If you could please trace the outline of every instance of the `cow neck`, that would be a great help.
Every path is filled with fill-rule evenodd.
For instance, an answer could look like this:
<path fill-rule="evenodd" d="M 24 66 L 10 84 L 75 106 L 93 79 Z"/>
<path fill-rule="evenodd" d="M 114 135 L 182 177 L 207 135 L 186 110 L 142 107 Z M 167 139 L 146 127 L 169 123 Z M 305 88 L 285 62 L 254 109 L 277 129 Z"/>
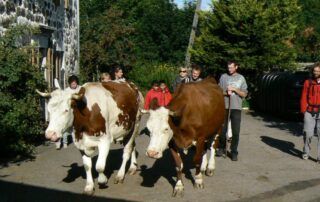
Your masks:
<path fill-rule="evenodd" d="M 77 140 L 82 139 L 83 135 L 83 133 L 85 133 L 90 136 L 94 136 L 94 135 L 98 136 L 105 133 L 106 131 L 105 124 L 105 120 L 101 114 L 101 110 L 98 104 L 96 103 L 92 105 L 91 109 L 90 111 L 86 103 L 83 98 L 80 100 L 72 100 L 72 105 L 71 105 L 73 109 L 74 119 L 73 126 L 75 130 L 75 137 Z M 80 95 L 84 95 L 85 93 L 85 88 L 81 88 L 78 94 Z"/>
<path fill-rule="evenodd" d="M 174 142 L 178 148 L 183 149 L 187 149 L 191 146 L 193 141 L 194 141 L 194 137 L 190 137 L 188 134 L 184 133 L 183 134 L 183 129 L 180 128 L 180 124 L 181 123 L 175 123 L 175 122 L 171 116 L 169 116 L 169 125 L 171 129 L 173 132 L 173 138 Z M 179 124 L 178 126 L 175 124 Z"/>

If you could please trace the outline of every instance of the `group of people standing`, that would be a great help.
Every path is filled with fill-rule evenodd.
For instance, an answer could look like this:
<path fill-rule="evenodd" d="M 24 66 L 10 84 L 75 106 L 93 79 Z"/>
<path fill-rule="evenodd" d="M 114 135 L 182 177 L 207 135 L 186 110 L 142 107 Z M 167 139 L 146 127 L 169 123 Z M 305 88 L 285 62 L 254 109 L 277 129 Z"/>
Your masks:
<path fill-rule="evenodd" d="M 241 119 L 242 102 L 248 93 L 246 80 L 242 75 L 238 73 L 238 69 L 239 65 L 234 61 L 230 61 L 227 65 L 227 72 L 220 77 L 219 84 L 223 91 L 225 103 L 226 116 L 222 134 L 219 139 L 219 147 L 217 151 L 217 156 L 222 156 L 226 154 L 227 138 L 228 127 L 231 126 L 232 136 L 230 148 L 231 152 L 231 160 L 236 161 L 238 160 L 238 150 Z M 304 123 L 303 127 L 304 135 L 304 144 L 302 158 L 306 160 L 310 155 L 311 145 L 311 140 L 314 135 L 318 135 L 317 162 L 320 163 L 320 78 L 320 62 L 314 64 L 311 70 L 312 76 L 304 82 L 304 85 L 300 102 L 301 111 L 304 115 Z M 144 109 L 149 109 L 153 99 L 157 99 L 158 106 L 167 106 L 171 100 L 172 96 L 168 87 L 164 80 L 152 82 L 152 88 L 146 93 Z M 177 89 L 178 85 L 183 83 L 198 82 L 202 80 L 201 75 L 201 68 L 197 66 L 193 66 L 190 76 L 186 67 L 181 67 L 179 70 L 179 74 L 173 82 L 172 86 L 174 91 Z M 115 67 L 111 73 L 102 73 L 100 76 L 100 81 L 105 82 L 113 80 L 125 81 L 123 74 L 123 70 L 119 67 Z M 77 76 L 73 75 L 68 78 L 69 87 L 65 90 L 76 94 L 80 89 L 79 84 L 79 80 Z M 63 146 L 63 148 L 67 148 L 68 142 L 68 137 L 72 132 L 72 128 L 63 135 L 62 141 L 56 144 L 56 148 L 59 149 Z"/>
<path fill-rule="evenodd" d="M 156 99 L 159 106 L 167 106 L 171 100 L 172 96 L 167 85 L 164 80 L 160 80 L 162 81 L 153 81 L 152 84 L 152 88 L 148 91 L 146 95 L 144 108 L 146 109 L 150 109 L 150 105 L 153 99 Z M 174 91 L 177 89 L 178 85 L 184 83 L 197 82 L 203 80 L 200 76 L 201 72 L 201 68 L 197 66 L 193 66 L 191 72 L 191 76 L 188 75 L 188 73 L 187 68 L 183 67 L 180 67 L 179 72 L 179 74 L 175 79 L 172 86 Z"/>
<path fill-rule="evenodd" d="M 226 135 L 228 128 L 228 122 L 231 121 L 232 136 L 231 147 L 231 158 L 233 161 L 237 161 L 240 129 L 241 118 L 242 100 L 247 96 L 247 86 L 246 81 L 242 75 L 237 72 L 238 68 L 238 63 L 232 61 L 228 63 L 228 72 L 222 75 L 219 81 L 219 85 L 222 89 L 224 93 L 226 117 L 222 134 L 220 138 L 220 146 L 217 152 L 217 156 L 222 156 L 226 150 Z M 152 82 L 152 88 L 146 93 L 144 108 L 149 110 L 153 99 L 156 99 L 159 106 L 167 106 L 171 100 L 172 96 L 168 87 L 164 80 Z M 177 86 L 183 83 L 198 82 L 202 80 L 201 75 L 201 68 L 198 66 L 193 66 L 190 75 L 188 73 L 188 69 L 182 66 L 179 70 L 179 74 L 173 82 L 172 86 L 174 91 L 179 87 Z M 112 80 L 125 81 L 123 74 L 123 70 L 119 67 L 115 67 L 111 73 L 102 73 L 100 76 L 100 82 L 107 82 Z M 79 79 L 74 75 L 68 79 L 69 86 L 66 90 L 76 94 L 80 89 L 79 84 Z M 72 128 L 63 135 L 62 142 L 57 143 L 57 149 L 61 148 L 61 144 L 65 149 L 68 144 L 68 137 L 72 132 Z"/>

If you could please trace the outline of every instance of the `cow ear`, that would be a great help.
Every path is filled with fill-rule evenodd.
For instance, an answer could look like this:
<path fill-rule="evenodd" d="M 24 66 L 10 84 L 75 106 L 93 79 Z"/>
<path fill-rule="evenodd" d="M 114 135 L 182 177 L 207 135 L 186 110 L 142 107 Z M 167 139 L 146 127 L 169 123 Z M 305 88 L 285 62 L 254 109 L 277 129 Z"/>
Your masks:
<path fill-rule="evenodd" d="M 151 110 L 155 110 L 159 108 L 160 107 L 158 101 L 158 99 L 157 98 L 153 98 L 150 103 L 150 108 Z"/>
<path fill-rule="evenodd" d="M 59 82 L 57 78 L 55 78 L 54 81 L 54 85 L 57 89 L 61 89 Z"/>

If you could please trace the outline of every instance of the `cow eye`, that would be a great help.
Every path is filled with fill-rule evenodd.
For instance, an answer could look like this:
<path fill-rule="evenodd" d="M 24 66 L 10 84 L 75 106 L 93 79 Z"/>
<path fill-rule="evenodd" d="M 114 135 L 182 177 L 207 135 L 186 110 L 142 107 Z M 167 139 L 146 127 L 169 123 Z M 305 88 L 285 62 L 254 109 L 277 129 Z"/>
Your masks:
<path fill-rule="evenodd" d="M 66 113 L 70 110 L 67 109 L 66 108 L 64 112 Z"/>

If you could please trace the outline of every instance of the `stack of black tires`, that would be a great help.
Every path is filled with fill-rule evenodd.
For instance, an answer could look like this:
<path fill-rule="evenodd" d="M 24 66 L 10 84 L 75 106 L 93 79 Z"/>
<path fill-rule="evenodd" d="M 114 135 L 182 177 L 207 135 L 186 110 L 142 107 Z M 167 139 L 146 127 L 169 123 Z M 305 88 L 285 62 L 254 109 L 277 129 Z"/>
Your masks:
<path fill-rule="evenodd" d="M 257 91 L 255 100 L 257 109 L 262 112 L 277 116 L 283 118 L 287 120 L 301 120 L 302 116 L 300 112 L 300 99 L 302 91 L 304 81 L 309 77 L 309 73 L 305 71 L 304 72 L 276 72 L 265 74 L 259 78 L 257 85 Z"/>

